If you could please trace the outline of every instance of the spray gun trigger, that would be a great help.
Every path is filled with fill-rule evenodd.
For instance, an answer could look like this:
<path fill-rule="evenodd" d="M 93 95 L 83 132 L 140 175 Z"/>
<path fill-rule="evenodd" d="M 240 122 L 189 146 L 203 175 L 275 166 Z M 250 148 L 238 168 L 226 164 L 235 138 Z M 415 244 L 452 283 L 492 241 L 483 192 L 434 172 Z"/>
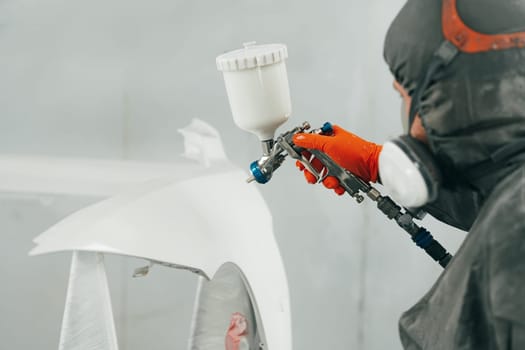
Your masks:
<path fill-rule="evenodd" d="M 314 170 L 316 171 L 314 174 L 315 175 L 317 179 L 317 183 L 321 183 L 328 175 L 328 170 L 326 166 L 322 165 L 322 167 L 320 171 L 318 171 L 317 170 L 313 165 L 314 160 L 316 159 L 315 155 L 311 154 L 309 161 L 309 162 Z"/>
<path fill-rule="evenodd" d="M 323 182 L 323 180 L 325 180 L 328 176 L 328 169 L 325 167 L 324 166 L 322 170 L 321 170 L 319 178 L 318 183 Z"/>
<path fill-rule="evenodd" d="M 303 154 L 301 154 L 301 162 L 304 166 L 316 179 L 316 183 L 322 182 L 328 175 L 328 169 L 324 166 L 323 165 L 320 171 L 315 168 L 313 164 L 313 161 L 317 158 L 312 154 L 311 153 L 309 157 L 307 157 Z"/>

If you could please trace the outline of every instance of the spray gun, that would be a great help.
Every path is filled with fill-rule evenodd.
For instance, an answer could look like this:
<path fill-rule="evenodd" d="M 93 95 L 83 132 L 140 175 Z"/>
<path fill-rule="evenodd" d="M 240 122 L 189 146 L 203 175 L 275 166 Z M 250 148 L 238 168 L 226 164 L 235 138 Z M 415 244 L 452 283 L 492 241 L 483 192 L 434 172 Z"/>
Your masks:
<path fill-rule="evenodd" d="M 235 123 L 242 129 L 256 134 L 261 142 L 263 155 L 260 159 L 253 162 L 250 166 L 251 175 L 247 181 L 263 184 L 269 181 L 288 156 L 301 162 L 316 178 L 319 183 L 328 175 L 336 177 L 345 191 L 359 203 L 363 203 L 365 196 L 377 203 L 379 210 L 409 234 L 414 242 L 443 267 L 447 265 L 452 257 L 440 243 L 436 241 L 428 230 L 416 224 L 413 220 L 422 219 L 422 212 L 400 207 L 389 196 L 384 196 L 369 183 L 337 164 L 326 154 L 318 150 L 304 149 L 295 145 L 292 140 L 294 134 L 307 132 L 328 135 L 332 133 L 331 123 L 326 123 L 320 128 L 311 130 L 311 125 L 307 121 L 301 125 L 281 134 L 274 140 L 275 130 L 288 119 L 291 112 L 291 106 L 287 75 L 284 62 L 287 57 L 286 46 L 280 44 L 266 45 L 255 45 L 255 43 L 246 43 L 242 49 L 229 52 L 217 57 L 217 66 L 223 73 L 230 104 Z M 314 158 L 305 156 L 305 150 L 319 160 L 323 166 L 322 170 L 317 170 L 312 163 Z"/>
<path fill-rule="evenodd" d="M 309 132 L 310 124 L 306 122 L 302 125 L 280 135 L 273 143 L 273 147 L 259 160 L 252 163 L 250 167 L 252 176 L 246 181 L 250 182 L 254 181 L 263 184 L 268 182 L 287 156 L 299 160 L 320 182 L 328 175 L 336 177 L 345 191 L 359 203 L 363 202 L 365 195 L 377 204 L 378 209 L 390 219 L 392 219 L 411 236 L 414 242 L 443 267 L 447 265 L 452 257 L 432 236 L 428 230 L 417 225 L 413 220 L 422 218 L 422 212 L 399 207 L 390 197 L 383 195 L 369 183 L 337 164 L 327 155 L 319 150 L 305 149 L 295 146 L 292 140 L 293 134 Z M 311 133 L 324 134 L 332 134 L 332 127 L 330 123 L 325 123 L 321 128 L 310 131 Z M 323 164 L 323 168 L 320 172 L 311 164 L 314 158 L 304 157 L 304 151 L 308 151 Z M 266 143 L 262 149 L 266 149 L 270 143 Z"/>
<path fill-rule="evenodd" d="M 292 140 L 294 135 L 300 133 L 309 133 L 329 135 L 333 132 L 331 123 L 327 122 L 320 128 L 312 130 L 309 122 L 305 122 L 300 126 L 296 127 L 278 136 L 277 140 L 266 140 L 262 142 L 263 156 L 259 159 L 250 164 L 250 171 L 252 175 L 247 179 L 248 183 L 255 181 L 261 184 L 265 184 L 271 179 L 273 172 L 277 170 L 284 161 L 287 156 L 300 161 L 310 173 L 314 175 L 318 183 L 325 179 L 329 174 L 347 180 L 342 185 L 346 192 L 354 198 L 360 204 L 364 199 L 360 191 L 364 190 L 367 183 L 360 179 L 360 178 L 338 166 L 332 159 L 322 152 L 316 150 L 304 149 L 295 145 Z M 319 159 L 324 166 L 321 170 L 316 169 L 311 162 L 316 158 Z M 304 150 L 313 156 L 306 157 Z"/>
<path fill-rule="evenodd" d="M 333 132 L 331 123 L 327 122 L 320 128 L 312 130 L 309 122 L 305 122 L 300 126 L 295 128 L 282 134 L 274 141 L 266 141 L 262 142 L 263 148 L 263 155 L 260 159 L 253 162 L 250 166 L 251 175 L 247 180 L 248 183 L 255 181 L 261 184 L 265 184 L 271 179 L 272 175 L 280 166 L 284 161 L 287 156 L 300 161 L 310 173 L 314 175 L 318 183 L 325 179 L 329 175 L 334 176 L 338 178 L 346 192 L 351 196 L 360 204 L 364 199 L 363 192 L 373 199 L 378 192 L 366 182 L 347 170 L 341 167 L 323 152 L 316 150 L 302 148 L 295 145 L 292 140 L 294 135 L 300 133 L 312 133 L 316 134 L 329 135 Z M 313 159 L 317 158 L 324 165 L 320 171 L 313 166 Z M 311 156 L 307 157 L 304 152 L 307 151 Z"/>

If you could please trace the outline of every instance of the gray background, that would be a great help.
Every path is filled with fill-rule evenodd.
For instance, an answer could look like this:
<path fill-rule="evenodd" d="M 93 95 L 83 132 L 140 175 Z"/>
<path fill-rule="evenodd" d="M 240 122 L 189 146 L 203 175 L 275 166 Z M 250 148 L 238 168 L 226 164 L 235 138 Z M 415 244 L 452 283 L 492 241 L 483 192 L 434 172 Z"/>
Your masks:
<path fill-rule="evenodd" d="M 290 58 L 287 62 L 294 113 L 286 129 L 307 120 L 317 126 L 329 120 L 378 143 L 400 134 L 400 99 L 392 88 L 392 78 L 382 58 L 383 37 L 403 0 L 252 1 L 248 0 L 153 0 L 147 1 L 125 0 L 1 0 L 0 7 L 0 153 L 41 154 L 152 161 L 171 161 L 182 152 L 182 140 L 176 130 L 188 124 L 192 118 L 201 118 L 216 127 L 222 135 L 227 154 L 234 163 L 244 168 L 260 154 L 256 138 L 237 129 L 232 121 L 221 75 L 215 68 L 215 56 L 253 39 L 260 43 L 287 43 Z M 399 315 L 422 296 L 439 274 L 441 269 L 411 243 L 404 233 L 378 213 L 370 202 L 359 206 L 347 197 L 339 198 L 322 188 L 305 184 L 291 162 L 283 166 L 271 183 L 260 188 L 274 216 L 276 237 L 281 249 L 290 284 L 294 349 L 400 349 L 396 325 Z M 5 195 L 0 196 L 1 243 L 0 248 L 0 349 L 52 349 L 57 347 L 70 259 L 69 253 L 28 258 L 32 238 L 63 217 L 93 202 L 93 198 Z M 185 272 L 157 267 L 148 278 L 130 279 L 131 271 L 143 262 L 117 257 L 108 257 L 108 268 L 121 349 L 185 349 L 197 277 Z M 427 218 L 424 222 L 453 252 L 465 235 Z"/>

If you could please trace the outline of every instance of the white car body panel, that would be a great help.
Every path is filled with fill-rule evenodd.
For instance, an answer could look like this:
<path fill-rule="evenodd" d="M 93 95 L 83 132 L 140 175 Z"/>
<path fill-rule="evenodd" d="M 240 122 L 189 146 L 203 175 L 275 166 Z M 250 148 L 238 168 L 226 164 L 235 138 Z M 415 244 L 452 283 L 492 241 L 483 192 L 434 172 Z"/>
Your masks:
<path fill-rule="evenodd" d="M 130 177 L 130 182 L 126 185 L 130 190 L 102 201 L 72 214 L 43 233 L 34 240 L 37 245 L 29 254 L 34 255 L 66 251 L 75 252 L 73 266 L 80 256 L 90 256 L 79 252 L 108 253 L 143 258 L 160 264 L 190 270 L 210 280 L 223 265 L 230 263 L 238 268 L 248 289 L 258 322 L 258 327 L 266 341 L 264 349 L 279 350 L 291 350 L 291 324 L 288 285 L 280 253 L 273 234 L 271 214 L 257 188 L 244 182 L 248 175 L 229 163 L 214 144 L 211 159 L 205 157 L 206 152 L 195 146 L 188 156 L 201 160 L 201 164 L 185 161 L 170 165 L 166 174 L 156 169 L 150 173 L 143 171 L 143 178 L 154 177 L 148 181 L 138 184 Z M 115 190 L 116 186 L 86 187 L 92 195 L 108 194 Z M 138 165 L 121 162 L 119 169 L 131 169 Z M 56 181 L 55 188 L 49 187 L 42 192 L 52 191 L 59 192 L 60 181 Z M 208 143 L 212 145 L 217 139 L 207 130 Z M 97 171 L 107 175 L 99 162 Z M 202 136 L 186 131 L 202 142 Z M 62 330 L 71 329 L 71 325 L 63 324 Z M 100 269 L 100 263 L 93 263 L 93 268 Z M 72 265 L 71 278 L 77 273 Z M 69 291 L 78 288 L 70 284 Z M 68 292 L 68 300 L 75 296 Z"/>

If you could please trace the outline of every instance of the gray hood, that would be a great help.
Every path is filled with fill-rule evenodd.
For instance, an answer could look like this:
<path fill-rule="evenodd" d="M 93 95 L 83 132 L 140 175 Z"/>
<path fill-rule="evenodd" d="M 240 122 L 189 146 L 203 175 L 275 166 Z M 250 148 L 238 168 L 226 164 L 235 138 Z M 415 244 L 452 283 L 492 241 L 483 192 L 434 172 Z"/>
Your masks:
<path fill-rule="evenodd" d="M 483 177 L 469 171 L 478 165 L 489 163 L 495 152 L 510 144 L 516 144 L 525 139 L 525 49 L 510 49 L 502 51 L 493 51 L 475 54 L 460 53 L 448 66 L 439 71 L 427 89 L 423 93 L 419 112 L 429 139 L 429 145 L 448 181 L 462 179 L 463 183 L 482 193 L 484 198 L 495 184 L 513 170 L 515 166 L 492 168 L 484 172 Z M 387 35 L 384 47 L 384 56 L 395 78 L 412 94 L 419 79 L 424 74 L 433 54 L 445 39 L 442 33 L 441 18 L 441 1 L 431 0 L 409 0 L 392 23 Z M 525 31 L 525 0 L 458 0 L 458 12 L 465 23 L 474 30 L 489 34 Z M 512 163 L 512 158 L 523 157 L 524 150 L 520 150 L 506 160 Z"/>

